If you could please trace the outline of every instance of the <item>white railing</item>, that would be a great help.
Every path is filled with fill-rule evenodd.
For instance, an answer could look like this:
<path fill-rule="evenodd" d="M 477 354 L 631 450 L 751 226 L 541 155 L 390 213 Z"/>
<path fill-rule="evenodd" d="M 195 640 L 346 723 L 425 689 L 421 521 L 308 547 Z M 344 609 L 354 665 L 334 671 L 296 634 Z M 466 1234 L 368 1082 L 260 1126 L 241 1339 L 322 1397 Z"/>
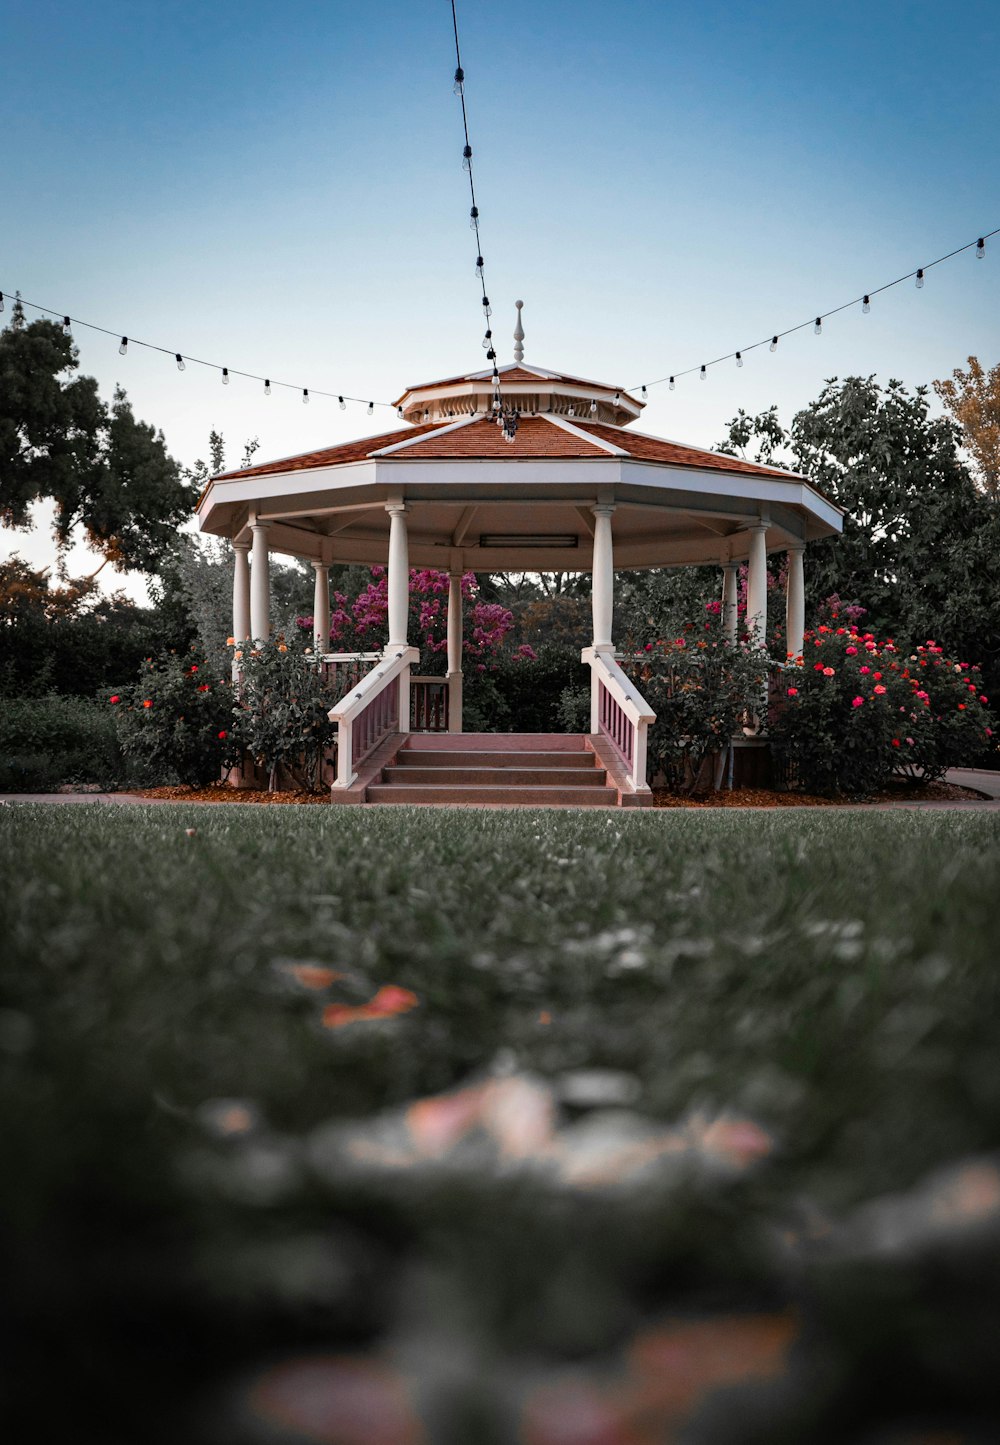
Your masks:
<path fill-rule="evenodd" d="M 591 732 L 606 737 L 625 766 L 631 788 L 638 793 L 650 791 L 646 778 L 647 740 L 648 726 L 655 721 L 655 713 L 609 652 L 590 647 L 583 650 L 580 659 L 591 667 Z"/>
<path fill-rule="evenodd" d="M 357 767 L 389 733 L 409 731 L 410 689 L 410 668 L 420 657 L 416 648 L 399 648 L 381 655 L 373 668 L 328 714 L 329 720 L 338 724 L 337 749 L 337 774 L 333 788 L 348 788 L 357 778 Z"/>

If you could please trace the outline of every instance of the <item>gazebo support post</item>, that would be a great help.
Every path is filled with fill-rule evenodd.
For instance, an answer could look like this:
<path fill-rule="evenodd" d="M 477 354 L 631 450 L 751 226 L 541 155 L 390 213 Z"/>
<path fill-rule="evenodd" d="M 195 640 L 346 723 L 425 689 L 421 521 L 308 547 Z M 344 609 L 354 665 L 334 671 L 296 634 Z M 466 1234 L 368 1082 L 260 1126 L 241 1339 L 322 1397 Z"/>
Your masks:
<path fill-rule="evenodd" d="M 314 569 L 313 637 L 315 654 L 321 658 L 329 649 L 330 619 L 329 571 L 327 563 L 315 560 L 312 564 Z"/>
<path fill-rule="evenodd" d="M 463 732 L 462 715 L 462 700 L 463 678 L 462 667 L 463 645 L 463 619 L 462 572 L 453 570 L 449 574 L 449 587 L 447 621 L 447 676 L 448 698 L 448 730 L 452 733 Z"/>
<path fill-rule="evenodd" d="M 802 653 L 805 624 L 804 583 L 804 543 L 789 547 L 787 557 L 786 628 L 786 651 L 790 658 L 800 657 Z"/>
<path fill-rule="evenodd" d="M 738 606 L 737 565 L 731 561 L 723 563 L 723 582 L 721 606 L 722 610 L 722 632 L 724 640 L 732 645 L 736 642 L 737 634 Z"/>
<path fill-rule="evenodd" d="M 592 508 L 595 521 L 592 568 L 592 588 L 593 648 L 595 653 L 602 652 L 612 654 L 614 650 L 612 639 L 614 562 L 611 518 L 615 509 L 611 503 L 599 503 Z M 592 671 L 591 708 L 591 733 L 600 731 L 599 686 L 597 673 Z"/>
<path fill-rule="evenodd" d="M 759 647 L 766 646 L 767 626 L 767 581 L 766 524 L 761 523 L 752 527 L 749 534 L 750 540 L 748 568 L 747 613 L 748 630 L 751 640 Z"/>
<path fill-rule="evenodd" d="M 269 571 L 268 524 L 254 521 L 251 525 L 252 537 L 252 564 L 250 578 L 250 635 L 255 642 L 267 641 L 270 635 L 270 584 Z"/>
<path fill-rule="evenodd" d="M 408 648 L 409 577 L 408 546 L 405 505 L 401 498 L 385 503 L 390 522 L 387 575 L 387 603 L 389 638 L 386 649 L 387 656 Z M 401 733 L 410 732 L 410 667 L 406 666 L 399 677 L 399 709 L 398 728 Z"/>

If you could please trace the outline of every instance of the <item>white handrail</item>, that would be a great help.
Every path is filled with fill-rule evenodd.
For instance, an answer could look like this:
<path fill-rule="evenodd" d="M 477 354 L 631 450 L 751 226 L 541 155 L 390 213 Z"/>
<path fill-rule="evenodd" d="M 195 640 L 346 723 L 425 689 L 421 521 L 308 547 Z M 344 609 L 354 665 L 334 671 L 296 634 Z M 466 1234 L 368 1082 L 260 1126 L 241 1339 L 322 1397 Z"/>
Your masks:
<path fill-rule="evenodd" d="M 582 650 L 581 661 L 590 665 L 592 682 L 591 732 L 606 736 L 626 766 L 631 787 L 637 793 L 650 791 L 646 778 L 647 738 L 648 728 L 656 716 L 649 704 L 607 650 L 590 647 Z"/>
<path fill-rule="evenodd" d="M 333 787 L 347 788 L 358 778 L 354 765 L 362 759 L 375 743 L 368 747 L 365 754 L 354 757 L 354 725 L 365 711 L 381 694 L 398 681 L 399 694 L 396 721 L 398 731 L 407 732 L 409 728 L 409 679 L 411 665 L 419 659 L 419 650 L 415 648 L 400 648 L 381 654 L 372 670 L 329 711 L 328 719 L 338 724 L 337 755 L 337 775 Z"/>

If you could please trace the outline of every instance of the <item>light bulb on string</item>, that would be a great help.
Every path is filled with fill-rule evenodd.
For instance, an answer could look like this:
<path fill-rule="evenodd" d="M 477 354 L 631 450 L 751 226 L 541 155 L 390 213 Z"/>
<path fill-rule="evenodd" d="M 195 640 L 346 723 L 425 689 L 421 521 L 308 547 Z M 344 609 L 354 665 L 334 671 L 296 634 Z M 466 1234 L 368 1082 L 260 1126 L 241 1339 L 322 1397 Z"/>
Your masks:
<path fill-rule="evenodd" d="M 181 353 L 175 353 L 175 360 L 178 371 L 183 372 L 185 369 L 185 363 Z"/>
<path fill-rule="evenodd" d="M 0 312 L 3 312 L 5 308 L 4 301 L 4 296 L 2 291 L 0 291 Z"/>
<path fill-rule="evenodd" d="M 455 71 L 454 76 L 454 84 L 453 88 L 456 96 L 461 97 L 463 94 L 464 70 L 459 66 Z"/>
<path fill-rule="evenodd" d="M 302 400 L 303 404 L 309 404 L 309 394 L 308 389 L 304 388 L 302 392 Z"/>
<path fill-rule="evenodd" d="M 814 323 L 814 334 L 819 335 L 822 333 L 822 317 L 817 316 Z"/>
<path fill-rule="evenodd" d="M 705 382 L 707 375 L 707 367 L 703 364 L 700 368 L 700 379 Z"/>
<path fill-rule="evenodd" d="M 644 401 L 648 399 L 648 392 L 647 387 L 644 383 L 641 388 L 641 395 Z"/>
<path fill-rule="evenodd" d="M 264 386 L 264 393 L 267 397 L 271 395 L 271 384 L 269 379 L 265 379 Z"/>
<path fill-rule="evenodd" d="M 985 239 L 981 237 L 977 239 L 976 248 L 976 255 L 977 259 L 983 259 L 985 256 Z M 2 293 L 0 293 L 0 309 L 2 309 Z"/>
<path fill-rule="evenodd" d="M 922 289 L 924 285 L 924 272 L 923 267 L 917 270 L 915 278 L 915 285 L 917 289 Z"/>
<path fill-rule="evenodd" d="M 222 370 L 222 380 L 223 384 L 228 385 L 230 380 L 229 373 L 227 368 L 223 367 Z"/>
<path fill-rule="evenodd" d="M 477 206 L 473 205 L 470 210 L 470 228 L 476 231 L 480 214 Z"/>
<path fill-rule="evenodd" d="M 346 409 L 346 402 L 343 396 L 338 396 L 338 400 L 339 406 L 342 411 Z"/>
<path fill-rule="evenodd" d="M 569 417 L 575 417 L 576 413 L 575 406 L 571 405 L 567 408 L 567 413 Z"/>
<path fill-rule="evenodd" d="M 488 319 L 492 314 L 492 309 L 490 305 L 488 296 L 483 295 L 482 300 L 482 306 L 484 314 Z"/>
<path fill-rule="evenodd" d="M 64 316 L 62 326 L 63 333 L 67 336 L 71 334 L 71 318 L 68 316 Z"/>
<path fill-rule="evenodd" d="M 865 294 L 863 298 L 862 305 L 862 310 L 863 314 L 869 314 L 871 310 L 871 304 L 869 295 Z"/>
<path fill-rule="evenodd" d="M 621 399 L 620 392 L 616 391 L 614 397 L 614 403 L 616 406 L 620 404 Z"/>
<path fill-rule="evenodd" d="M 399 418 L 403 418 L 404 415 L 402 406 L 397 406 L 397 414 Z"/>
<path fill-rule="evenodd" d="M 425 423 L 430 421 L 430 410 L 425 408 L 423 415 L 423 420 Z"/>
<path fill-rule="evenodd" d="M 598 406 L 596 400 L 592 399 L 589 408 L 591 416 L 596 416 L 598 411 Z"/>
<path fill-rule="evenodd" d="M 741 352 L 738 351 L 735 355 L 735 358 L 737 367 L 742 368 L 744 364 Z"/>
<path fill-rule="evenodd" d="M 668 389 L 674 391 L 676 387 L 676 384 L 674 376 L 669 376 Z"/>
<path fill-rule="evenodd" d="M 776 351 L 778 344 L 778 336 L 774 335 L 771 340 L 770 344 L 769 349 L 772 353 Z"/>
<path fill-rule="evenodd" d="M 483 280 L 484 270 L 484 259 L 482 255 L 478 255 L 476 262 L 476 273 L 479 278 Z"/>
<path fill-rule="evenodd" d="M 472 146 L 467 144 L 463 149 L 463 169 L 467 171 L 467 172 L 471 170 Z"/>
<path fill-rule="evenodd" d="M 367 416 L 373 416 L 374 410 L 374 402 L 370 401 L 367 407 Z"/>
<path fill-rule="evenodd" d="M 491 343 L 492 333 L 491 329 L 487 329 L 484 335 L 484 338 L 482 343 L 483 349 L 489 351 L 491 348 Z"/>
<path fill-rule="evenodd" d="M 119 354 L 124 357 L 127 353 L 128 339 L 126 336 L 122 336 L 119 348 Z"/>

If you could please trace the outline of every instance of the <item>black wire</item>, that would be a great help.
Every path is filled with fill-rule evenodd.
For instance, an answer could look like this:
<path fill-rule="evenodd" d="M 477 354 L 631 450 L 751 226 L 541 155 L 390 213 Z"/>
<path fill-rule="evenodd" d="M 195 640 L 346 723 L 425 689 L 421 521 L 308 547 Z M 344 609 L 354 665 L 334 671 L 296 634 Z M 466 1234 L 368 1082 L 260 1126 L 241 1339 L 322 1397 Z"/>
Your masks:
<path fill-rule="evenodd" d="M 269 378 L 229 367 L 228 375 L 268 383 L 273 387 L 281 387 L 302 393 L 307 390 L 310 397 L 319 396 L 388 408 L 395 409 L 390 403 L 325 391 Z M 140 340 L 129 334 L 127 339 L 129 346 L 139 346 L 174 358 L 179 355 L 185 363 L 197 364 L 221 372 L 224 368 L 220 365 L 176 350 Z M 80 327 L 118 338 L 124 336 L 124 332 L 110 329 L 69 316 L 72 327 Z M 66 314 L 64 310 L 57 311 L 26 300 L 14 292 L 15 302 L 47 315 L 63 318 Z M 9 298 L 12 293 L 0 288 L 0 293 Z"/>
<path fill-rule="evenodd" d="M 470 139 L 465 93 L 464 70 L 461 59 L 456 0 L 451 0 L 451 8 L 455 46 L 456 64 L 456 77 L 462 72 L 459 91 L 465 146 L 470 153 L 467 158 L 470 194 L 472 209 L 470 213 L 477 245 L 477 273 L 482 284 L 481 297 L 488 297 L 488 289 L 485 276 L 485 260 L 479 269 L 478 262 L 483 255 L 473 169 L 474 154 Z M 484 341 L 488 341 L 487 351 L 493 351 L 492 372 L 493 389 L 502 409 L 502 398 L 497 361 L 495 340 L 492 335 L 491 317 L 487 314 L 484 318 L 489 337 L 484 336 Z"/>
<path fill-rule="evenodd" d="M 853 299 L 818 315 L 824 320 L 886 291 L 916 276 L 919 270 L 924 272 L 974 247 L 978 248 L 980 242 L 1000 234 L 1000 227 L 982 234 L 978 238 L 894 280 L 872 289 Z M 735 358 L 737 354 L 741 355 L 813 325 L 818 317 L 814 314 L 810 319 L 735 350 L 706 363 L 675 371 L 657 380 L 638 384 L 646 389 L 701 371 L 703 365 L 707 368 Z M 629 390 L 638 389 L 630 386 Z"/>

